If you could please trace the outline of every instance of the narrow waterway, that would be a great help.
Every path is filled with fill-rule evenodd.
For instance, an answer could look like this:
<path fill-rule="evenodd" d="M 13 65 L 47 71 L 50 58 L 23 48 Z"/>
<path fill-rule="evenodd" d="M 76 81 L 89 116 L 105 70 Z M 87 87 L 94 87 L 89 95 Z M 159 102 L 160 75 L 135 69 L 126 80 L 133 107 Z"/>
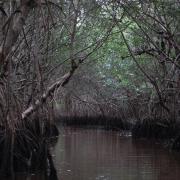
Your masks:
<path fill-rule="evenodd" d="M 123 133 L 116 131 L 107 131 L 99 129 L 66 128 L 65 128 L 61 130 L 61 134 L 59 139 L 54 151 L 54 157 L 55 165 L 57 169 L 57 173 L 60 180 L 180 180 L 180 158 L 179 154 L 174 152 L 170 152 L 159 144 L 145 140 L 133 140 L 128 133 Z"/>
<path fill-rule="evenodd" d="M 72 128 L 66 127 L 60 129 L 60 135 L 56 144 L 51 150 L 55 167 L 57 171 L 54 176 L 47 178 L 44 173 L 36 173 L 32 175 L 23 174 L 17 174 L 14 180 L 85 180 L 180 180 L 180 154 L 176 152 L 171 152 L 164 148 L 159 144 L 145 140 L 134 140 L 128 132 L 110 131 L 99 129 L 94 129 Z M 6 178 L 2 180 L 11 180 Z"/>

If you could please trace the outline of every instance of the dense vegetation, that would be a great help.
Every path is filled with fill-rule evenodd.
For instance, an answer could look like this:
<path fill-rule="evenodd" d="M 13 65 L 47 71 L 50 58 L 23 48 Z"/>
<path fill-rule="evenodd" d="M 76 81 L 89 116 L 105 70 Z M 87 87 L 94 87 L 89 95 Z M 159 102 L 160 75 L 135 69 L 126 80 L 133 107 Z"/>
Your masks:
<path fill-rule="evenodd" d="M 147 1 L 135 0 L 57 0 L 12 0 L 8 1 L 0 0 L 0 127 L 1 147 L 9 148 L 9 152 L 0 149 L 0 153 L 6 153 L 9 160 L 3 166 L 13 173 L 14 166 L 8 167 L 8 162 L 15 162 L 19 158 L 29 168 L 26 164 L 42 152 L 46 152 L 46 141 L 50 135 L 55 119 L 74 124 L 87 124 L 111 126 L 113 128 L 133 128 L 134 134 L 138 136 L 173 137 L 178 141 L 179 137 L 177 131 L 180 118 L 180 89 L 180 40 L 179 35 L 180 21 L 180 3 L 176 0 L 151 0 Z M 17 151 L 23 156 L 20 157 L 13 151 Z M 35 163 L 34 167 L 38 169 L 40 164 Z M 27 150 L 22 146 L 28 143 Z"/>

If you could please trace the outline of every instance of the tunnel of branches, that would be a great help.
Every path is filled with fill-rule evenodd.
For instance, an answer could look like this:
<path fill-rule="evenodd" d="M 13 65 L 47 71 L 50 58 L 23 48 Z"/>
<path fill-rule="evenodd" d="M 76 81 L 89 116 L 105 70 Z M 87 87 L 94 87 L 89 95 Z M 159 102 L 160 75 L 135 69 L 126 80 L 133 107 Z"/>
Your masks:
<path fill-rule="evenodd" d="M 0 0 L 0 153 L 6 156 L 5 160 L 0 158 L 2 172 L 10 172 L 29 169 L 33 171 L 43 167 L 40 161 L 36 162 L 37 157 L 45 163 L 48 153 L 48 137 L 58 135 L 55 122 L 65 125 L 102 126 L 109 129 L 129 129 L 137 136 L 172 137 L 179 141 L 178 131 L 180 118 L 180 75 L 179 12 L 179 2 L 175 0 L 168 1 L 158 0 L 147 1 L 105 0 L 14 0 L 8 1 Z"/>

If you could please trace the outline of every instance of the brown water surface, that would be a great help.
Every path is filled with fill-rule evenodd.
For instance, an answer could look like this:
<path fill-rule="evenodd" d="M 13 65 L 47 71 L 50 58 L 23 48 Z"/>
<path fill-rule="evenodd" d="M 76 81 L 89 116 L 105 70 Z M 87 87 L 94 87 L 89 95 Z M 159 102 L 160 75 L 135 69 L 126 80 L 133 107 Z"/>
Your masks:
<path fill-rule="evenodd" d="M 147 140 L 133 140 L 129 133 L 124 133 L 116 131 L 107 131 L 99 129 L 66 128 L 60 129 L 60 135 L 57 143 L 55 147 L 52 151 L 54 162 L 59 180 L 180 180 L 180 153 L 171 152 L 154 142 L 151 142 Z M 48 178 L 41 174 L 30 176 L 17 176 L 15 180 L 57 180 L 53 178 Z"/>
<path fill-rule="evenodd" d="M 133 140 L 128 134 L 124 135 L 124 133 L 113 131 L 98 130 L 92 129 L 65 128 L 61 131 L 61 135 L 55 149 L 55 164 L 57 169 L 59 180 L 180 180 L 180 155 L 177 153 L 173 153 L 164 148 L 160 145 L 154 142 L 150 142 L 147 140 Z"/>

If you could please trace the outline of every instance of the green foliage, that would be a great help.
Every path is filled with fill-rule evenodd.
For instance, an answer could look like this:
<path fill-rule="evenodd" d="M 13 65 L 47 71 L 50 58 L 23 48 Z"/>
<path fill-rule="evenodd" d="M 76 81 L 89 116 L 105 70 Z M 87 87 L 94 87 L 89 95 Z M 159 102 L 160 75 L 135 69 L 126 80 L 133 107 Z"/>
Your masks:
<path fill-rule="evenodd" d="M 121 2 L 103 1 L 82 1 L 80 5 L 78 21 L 75 37 L 74 50 L 74 55 L 84 48 L 89 47 L 86 51 L 87 54 L 92 51 L 98 41 L 102 39 L 106 34 L 110 26 L 114 24 L 113 29 L 103 45 L 91 54 L 86 62 L 92 61 L 91 65 L 85 63 L 85 68 L 95 76 L 99 78 L 104 84 L 113 88 L 125 88 L 132 89 L 136 92 L 154 91 L 154 88 L 150 79 L 156 82 L 160 89 L 163 89 L 166 85 L 164 79 L 169 77 L 168 71 L 172 68 L 172 64 L 169 64 L 169 57 L 173 62 L 177 55 L 177 48 L 174 44 L 178 44 L 179 40 L 178 34 L 179 30 L 179 3 L 175 1 L 151 0 L 153 1 L 125 1 Z M 65 27 L 62 33 L 56 32 L 57 43 L 61 44 L 57 53 L 57 58 L 64 59 L 68 58 L 70 53 L 70 36 Z M 122 36 L 122 31 L 130 48 L 128 48 Z M 164 50 L 162 46 L 162 41 L 166 45 Z M 65 24 L 69 25 L 69 22 L 64 21 Z M 142 72 L 142 68 L 147 75 L 147 76 Z"/>

